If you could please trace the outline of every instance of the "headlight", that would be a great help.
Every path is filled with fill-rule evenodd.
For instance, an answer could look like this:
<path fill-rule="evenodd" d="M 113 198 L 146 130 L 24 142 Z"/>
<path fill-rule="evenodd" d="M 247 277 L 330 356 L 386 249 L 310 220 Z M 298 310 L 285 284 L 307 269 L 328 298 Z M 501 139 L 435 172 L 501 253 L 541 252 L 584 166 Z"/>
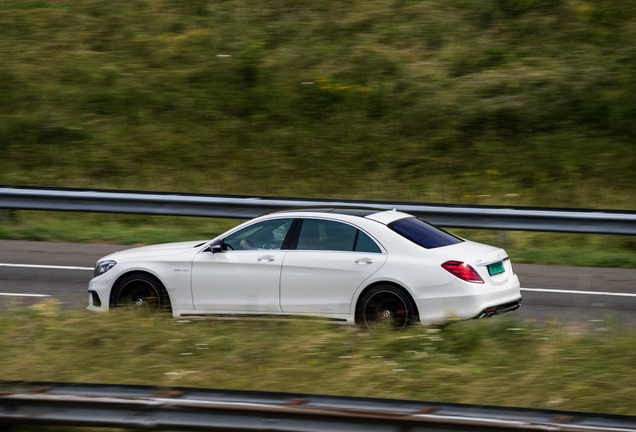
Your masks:
<path fill-rule="evenodd" d="M 98 276 L 105 273 L 106 272 L 116 265 L 116 261 L 111 260 L 107 260 L 105 261 L 97 262 L 94 272 L 94 277 Z"/>

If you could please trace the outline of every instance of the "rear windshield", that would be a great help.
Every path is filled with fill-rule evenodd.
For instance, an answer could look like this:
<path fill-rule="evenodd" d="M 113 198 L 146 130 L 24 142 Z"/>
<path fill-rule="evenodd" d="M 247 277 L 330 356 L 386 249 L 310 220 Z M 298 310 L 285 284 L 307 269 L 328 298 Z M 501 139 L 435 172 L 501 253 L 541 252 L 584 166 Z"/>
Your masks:
<path fill-rule="evenodd" d="M 462 239 L 419 219 L 413 217 L 398 220 L 389 224 L 389 228 L 406 238 L 427 249 L 441 247 L 463 242 Z"/>

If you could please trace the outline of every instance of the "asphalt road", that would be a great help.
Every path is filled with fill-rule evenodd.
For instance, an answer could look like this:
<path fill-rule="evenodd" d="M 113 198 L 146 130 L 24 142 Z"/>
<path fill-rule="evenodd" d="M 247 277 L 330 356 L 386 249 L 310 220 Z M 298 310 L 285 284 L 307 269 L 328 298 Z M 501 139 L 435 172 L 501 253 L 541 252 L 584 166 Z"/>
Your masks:
<path fill-rule="evenodd" d="M 517 264 L 512 264 L 521 281 L 523 301 L 521 309 L 512 313 L 523 319 L 542 321 L 556 321 L 575 326 L 590 325 L 601 327 L 614 320 L 636 327 L 636 269 L 619 269 Z M 92 269 L 97 259 L 112 252 L 131 247 L 111 245 L 56 243 L 0 240 L 0 305 L 29 304 L 46 299 L 55 298 L 68 307 L 80 309 L 86 306 L 88 300 L 87 285 L 92 276 Z"/>

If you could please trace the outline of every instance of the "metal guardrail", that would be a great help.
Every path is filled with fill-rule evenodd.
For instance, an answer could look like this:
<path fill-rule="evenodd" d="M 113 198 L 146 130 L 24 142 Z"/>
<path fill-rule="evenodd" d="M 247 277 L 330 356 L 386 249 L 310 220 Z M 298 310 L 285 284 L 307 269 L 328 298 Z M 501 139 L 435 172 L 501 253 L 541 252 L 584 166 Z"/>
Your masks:
<path fill-rule="evenodd" d="M 445 227 L 483 229 L 608 234 L 636 235 L 636 212 L 611 210 L 562 209 L 492 206 L 465 206 L 401 202 L 291 198 L 225 195 L 179 194 L 169 193 L 74 189 L 36 188 L 0 186 L 0 209 L 13 209 L 96 212 L 248 219 L 270 211 L 296 207 L 337 206 L 360 206 L 384 209 L 395 209 L 416 215 L 434 224 Z"/>
<path fill-rule="evenodd" d="M 613 415 L 576 412 L 413 401 L 280 393 L 142 386 L 37 382 L 0 382 L 0 423 L 60 425 L 129 428 L 158 430 L 225 431 L 251 432 L 256 431 L 317 432 L 324 431 L 363 432 L 503 432 L 536 431 L 569 432 L 636 432 L 636 416 Z"/>

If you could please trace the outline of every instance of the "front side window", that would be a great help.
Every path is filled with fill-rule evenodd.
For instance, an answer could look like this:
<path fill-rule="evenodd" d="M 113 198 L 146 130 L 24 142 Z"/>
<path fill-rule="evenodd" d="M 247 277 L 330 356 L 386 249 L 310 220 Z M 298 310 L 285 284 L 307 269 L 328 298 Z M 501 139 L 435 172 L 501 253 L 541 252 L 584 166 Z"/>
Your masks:
<path fill-rule="evenodd" d="M 314 219 L 304 219 L 299 234 L 297 250 L 319 250 L 368 252 L 381 253 L 380 249 L 374 241 L 365 233 L 350 225 L 334 221 Z"/>
<path fill-rule="evenodd" d="M 410 217 L 395 221 L 389 224 L 389 228 L 406 238 L 427 249 L 441 247 L 463 242 L 462 239 L 454 235 L 414 217 Z"/>
<path fill-rule="evenodd" d="M 276 219 L 257 223 L 244 228 L 230 235 L 223 240 L 223 248 L 227 250 L 253 250 L 257 249 L 276 250 L 280 250 L 284 240 L 292 224 L 293 219 Z"/>

